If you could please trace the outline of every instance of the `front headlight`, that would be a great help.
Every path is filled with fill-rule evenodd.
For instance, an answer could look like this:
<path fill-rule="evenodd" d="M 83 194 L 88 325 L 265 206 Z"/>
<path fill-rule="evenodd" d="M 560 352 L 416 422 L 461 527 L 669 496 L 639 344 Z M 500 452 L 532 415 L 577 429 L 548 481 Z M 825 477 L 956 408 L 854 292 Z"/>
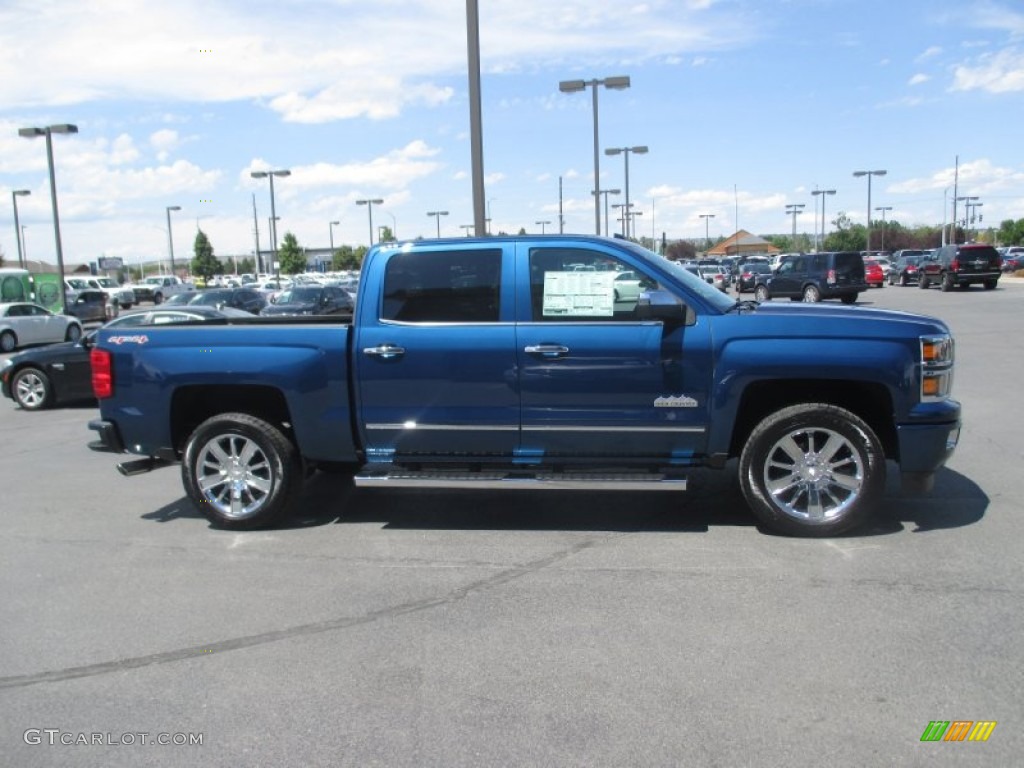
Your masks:
<path fill-rule="evenodd" d="M 920 337 L 921 361 L 921 379 L 920 394 L 922 402 L 931 402 L 943 400 L 950 396 L 952 384 L 954 359 L 954 340 L 947 333 L 942 335 L 924 336 Z"/>

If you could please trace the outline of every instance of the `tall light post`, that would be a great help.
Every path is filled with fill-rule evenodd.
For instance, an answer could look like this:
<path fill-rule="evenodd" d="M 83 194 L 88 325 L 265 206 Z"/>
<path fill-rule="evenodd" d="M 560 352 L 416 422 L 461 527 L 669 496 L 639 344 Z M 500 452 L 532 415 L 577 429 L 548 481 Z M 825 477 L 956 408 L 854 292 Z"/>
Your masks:
<path fill-rule="evenodd" d="M 975 237 L 970 239 L 973 241 L 977 235 L 977 228 L 974 227 L 976 217 L 978 222 L 982 221 L 982 215 L 977 213 L 977 208 L 983 207 L 983 203 L 968 203 L 966 207 L 967 209 L 967 217 L 971 225 L 971 230 L 975 232 Z"/>
<path fill-rule="evenodd" d="M 360 199 L 355 201 L 357 205 L 366 205 L 368 208 L 370 245 L 372 248 L 373 244 L 373 226 L 372 211 L 373 205 L 380 205 L 384 203 L 383 199 L 376 198 L 374 199 Z"/>
<path fill-rule="evenodd" d="M 605 229 L 604 233 L 607 238 L 608 235 L 608 222 L 609 218 L 608 213 L 608 195 L 617 195 L 621 194 L 621 189 L 610 189 L 608 190 L 592 191 L 592 193 L 599 197 L 604 195 L 604 209 Z"/>
<path fill-rule="evenodd" d="M 269 178 L 271 209 L 270 226 L 272 258 L 272 264 L 277 265 L 277 241 L 276 222 L 279 220 L 276 214 L 274 184 L 274 177 L 285 177 L 290 176 L 291 171 L 287 169 L 278 169 L 280 170 L 262 171 L 254 171 L 250 174 L 252 178 Z M 277 269 L 275 265 L 275 274 L 277 273 Z"/>
<path fill-rule="evenodd" d="M 622 226 L 621 231 L 622 236 L 625 237 L 625 224 L 628 214 L 628 208 L 623 204 L 612 204 L 612 209 L 619 211 L 620 217 L 618 220 Z"/>
<path fill-rule="evenodd" d="M 600 189 L 600 173 L 598 117 L 598 86 L 602 85 L 607 89 L 622 90 L 630 87 L 630 76 L 614 76 L 601 79 L 581 80 L 568 80 L 559 82 L 559 90 L 564 93 L 571 93 L 583 91 L 588 87 L 592 87 L 593 137 L 595 208 L 595 234 L 601 235 L 601 213 L 599 193 Z"/>
<path fill-rule="evenodd" d="M 542 229 L 541 235 L 547 234 L 545 229 L 546 225 L 550 225 L 552 221 L 548 220 L 542 220 L 534 222 L 536 225 L 540 225 Z"/>
<path fill-rule="evenodd" d="M 14 212 L 14 220 L 18 250 L 19 267 L 25 269 L 25 258 L 23 252 L 23 240 L 22 231 L 19 224 L 19 219 L 17 201 L 17 197 L 31 195 L 31 190 L 12 190 L 12 200 Z"/>
<path fill-rule="evenodd" d="M 181 206 L 167 206 L 166 211 L 168 239 L 170 270 L 172 276 L 176 274 L 175 270 L 173 242 L 171 223 L 171 211 L 181 211 Z"/>
<path fill-rule="evenodd" d="M 647 146 L 639 146 L 616 148 L 605 148 L 605 155 L 612 156 L 623 154 L 625 159 L 625 203 L 628 210 L 630 205 L 629 184 L 629 156 L 631 153 L 636 154 L 646 154 L 649 150 Z M 629 226 L 627 225 L 626 237 L 630 237 L 632 233 Z"/>
<path fill-rule="evenodd" d="M 821 239 L 819 243 L 817 233 L 815 233 L 816 242 L 815 246 L 816 250 L 820 250 L 824 246 L 825 232 L 825 195 L 836 195 L 836 189 L 825 190 L 819 189 L 814 189 L 811 194 L 816 198 L 821 195 Z M 817 212 L 817 201 L 815 201 L 815 212 Z"/>
<path fill-rule="evenodd" d="M 961 202 L 965 202 L 965 215 L 963 221 L 963 225 L 965 240 L 966 242 L 968 238 L 968 229 L 967 225 L 970 217 L 970 211 L 973 201 L 979 200 L 979 196 L 955 196 L 954 201 L 953 242 L 953 244 L 957 244 L 958 239 L 956 232 L 957 223 L 955 214 L 956 208 L 956 203 Z"/>
<path fill-rule="evenodd" d="M 705 220 L 706 238 L 706 244 L 705 253 L 710 249 L 709 226 L 709 220 L 715 217 L 715 214 L 700 214 L 699 217 Z"/>
<path fill-rule="evenodd" d="M 19 135 L 28 138 L 45 136 L 48 164 L 57 261 L 60 285 L 64 285 L 64 264 L 60 231 L 52 143 L 52 134 L 75 134 L 79 132 L 77 126 L 72 124 L 58 124 L 44 127 L 32 127 L 19 129 Z M 66 307 L 64 290 L 59 291 L 62 312 Z"/>
<path fill-rule="evenodd" d="M 460 229 L 464 230 L 466 234 L 466 238 L 471 236 L 471 232 L 475 229 L 475 225 L 471 224 L 467 225 L 463 224 L 465 225 L 460 225 Z"/>
<path fill-rule="evenodd" d="M 20 229 L 21 245 L 23 250 L 24 256 L 25 264 L 22 265 L 22 268 L 27 268 L 27 262 L 28 258 L 27 249 L 27 243 L 25 239 L 25 230 L 27 225 L 24 224 L 20 225 Z"/>
<path fill-rule="evenodd" d="M 885 250 L 886 218 L 886 212 L 892 210 L 892 206 L 881 206 L 874 209 L 876 211 L 880 211 L 882 215 L 882 232 L 880 250 L 884 252 Z"/>
<path fill-rule="evenodd" d="M 871 249 L 870 245 L 871 227 L 871 221 L 870 217 L 871 209 L 871 185 L 872 176 L 884 176 L 888 172 L 885 170 L 870 170 L 868 171 L 856 171 L 852 173 L 854 177 L 860 177 L 867 176 L 867 210 L 866 233 L 866 252 L 870 253 Z"/>
<path fill-rule="evenodd" d="M 334 226 L 340 225 L 340 221 L 330 221 L 329 224 L 330 250 L 333 258 L 335 248 L 334 244 L 333 231 Z"/>
<path fill-rule="evenodd" d="M 792 215 L 792 245 L 795 250 L 796 246 L 796 217 L 803 212 L 804 204 L 786 204 L 786 215 Z"/>
<path fill-rule="evenodd" d="M 440 217 L 449 215 L 449 211 L 429 211 L 427 213 L 428 217 L 434 217 L 436 221 L 437 231 L 437 238 L 440 239 Z"/>

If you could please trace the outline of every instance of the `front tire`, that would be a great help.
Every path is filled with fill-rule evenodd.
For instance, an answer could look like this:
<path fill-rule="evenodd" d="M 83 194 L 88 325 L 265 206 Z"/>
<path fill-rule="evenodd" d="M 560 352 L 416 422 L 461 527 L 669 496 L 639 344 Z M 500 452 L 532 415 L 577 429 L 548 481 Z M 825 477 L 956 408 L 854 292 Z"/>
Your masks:
<path fill-rule="evenodd" d="M 52 385 L 47 375 L 37 368 L 29 367 L 21 370 L 16 374 L 11 383 L 11 388 L 14 399 L 23 410 L 32 411 L 40 410 L 49 406 L 52 398 Z"/>
<path fill-rule="evenodd" d="M 186 492 L 198 509 L 217 527 L 238 530 L 251 529 L 268 525 L 287 512 L 301 489 L 303 478 L 302 466 L 294 444 L 274 425 L 248 414 L 228 413 L 215 416 L 200 424 L 188 438 L 182 464 L 182 477 Z"/>
<path fill-rule="evenodd" d="M 768 416 L 755 427 L 742 452 L 739 465 L 739 479 L 743 493 L 755 516 L 769 529 L 786 535 L 810 537 L 834 536 L 860 526 L 866 521 L 885 486 L 885 458 L 878 438 L 864 421 L 848 410 L 824 403 L 811 403 L 787 407 Z"/>
<path fill-rule="evenodd" d="M 761 302 L 765 302 L 770 299 L 770 295 L 767 286 L 763 285 L 757 285 L 754 290 L 755 296 L 756 301 Z"/>
<path fill-rule="evenodd" d="M 82 330 L 80 326 L 76 324 L 68 325 L 65 336 L 65 340 L 71 342 L 76 342 L 81 338 Z"/>
<path fill-rule="evenodd" d="M 17 339 L 14 333 L 10 331 L 5 331 L 0 334 L 0 351 L 7 353 L 13 352 L 17 346 Z"/>

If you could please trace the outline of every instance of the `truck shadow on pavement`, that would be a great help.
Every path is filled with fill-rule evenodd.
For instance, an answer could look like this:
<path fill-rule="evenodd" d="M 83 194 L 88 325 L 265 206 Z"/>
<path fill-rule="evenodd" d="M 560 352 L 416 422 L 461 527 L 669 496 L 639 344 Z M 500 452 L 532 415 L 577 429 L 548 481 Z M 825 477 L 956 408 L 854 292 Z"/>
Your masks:
<path fill-rule="evenodd" d="M 697 470 L 690 475 L 687 492 L 601 492 L 510 490 L 505 492 L 356 488 L 348 476 L 319 473 L 308 479 L 293 514 L 272 527 L 276 530 L 302 529 L 333 524 L 379 524 L 384 529 L 467 530 L 659 531 L 705 533 L 716 527 L 758 527 L 741 493 L 733 462 L 725 471 Z M 934 491 L 924 496 L 905 495 L 900 491 L 898 469 L 890 464 L 887 490 L 871 523 L 844 538 L 856 538 L 895 534 L 908 530 L 915 533 L 963 527 L 981 521 L 990 501 L 981 488 L 967 477 L 947 468 L 938 473 Z M 141 517 L 163 523 L 185 519 L 206 520 L 185 497 Z"/>

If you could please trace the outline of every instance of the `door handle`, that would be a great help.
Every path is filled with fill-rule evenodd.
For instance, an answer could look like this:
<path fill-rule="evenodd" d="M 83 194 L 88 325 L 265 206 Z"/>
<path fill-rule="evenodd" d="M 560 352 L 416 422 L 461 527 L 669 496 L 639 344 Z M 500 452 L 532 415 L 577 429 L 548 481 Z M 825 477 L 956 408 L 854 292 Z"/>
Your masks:
<path fill-rule="evenodd" d="M 568 355 L 570 349 L 566 346 L 555 344 L 527 345 L 524 350 L 526 354 L 537 355 L 547 358 L 560 358 Z"/>
<path fill-rule="evenodd" d="M 405 354 L 405 349 L 399 346 L 391 344 L 383 344 L 373 347 L 368 347 L 363 349 L 364 354 L 370 356 L 378 357 L 382 359 L 394 359 L 400 357 Z"/>

